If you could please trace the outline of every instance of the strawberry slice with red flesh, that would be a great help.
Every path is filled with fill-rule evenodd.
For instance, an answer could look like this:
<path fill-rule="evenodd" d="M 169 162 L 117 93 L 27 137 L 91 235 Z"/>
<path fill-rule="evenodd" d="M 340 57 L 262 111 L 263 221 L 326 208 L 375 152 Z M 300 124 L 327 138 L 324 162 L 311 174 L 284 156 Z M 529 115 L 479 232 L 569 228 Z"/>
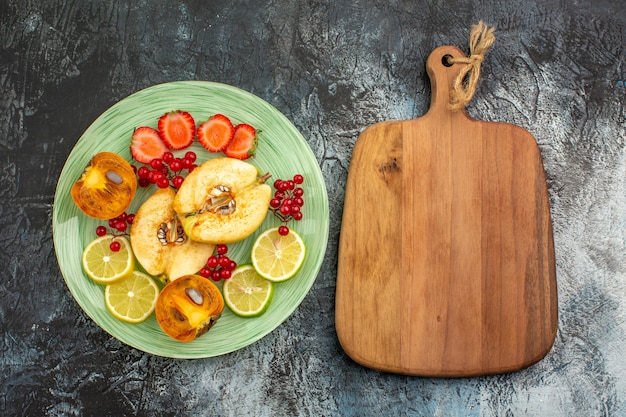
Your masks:
<path fill-rule="evenodd" d="M 235 127 L 234 137 L 230 143 L 224 151 L 225 155 L 229 157 L 244 160 L 253 156 L 256 150 L 258 141 L 255 128 L 248 124 L 240 124 Z"/>
<path fill-rule="evenodd" d="M 231 142 L 233 138 L 235 131 L 232 123 L 228 117 L 222 114 L 215 114 L 209 118 L 209 119 L 198 126 L 197 133 L 198 140 L 202 146 L 211 152 L 219 152 L 224 151 Z"/>
<path fill-rule="evenodd" d="M 160 117 L 158 123 L 158 131 L 161 138 L 167 147 L 171 150 L 178 150 L 183 149 L 191 145 L 194 139 L 196 131 L 195 122 L 191 114 L 185 111 L 177 110 L 166 113 Z"/>
<path fill-rule="evenodd" d="M 133 133 L 130 146 L 131 155 L 136 161 L 147 164 L 156 158 L 161 158 L 164 152 L 168 151 L 167 147 L 160 137 L 158 131 L 148 126 L 143 126 L 136 129 Z"/>

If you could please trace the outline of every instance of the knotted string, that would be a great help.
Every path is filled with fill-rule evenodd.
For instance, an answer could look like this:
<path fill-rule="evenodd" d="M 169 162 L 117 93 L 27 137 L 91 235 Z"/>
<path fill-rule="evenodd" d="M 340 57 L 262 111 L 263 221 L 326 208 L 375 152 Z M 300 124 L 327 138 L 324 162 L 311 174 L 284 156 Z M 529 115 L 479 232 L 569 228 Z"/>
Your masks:
<path fill-rule="evenodd" d="M 469 38 L 470 55 L 467 57 L 454 58 L 449 56 L 448 61 L 450 65 L 457 63 L 466 64 L 461 69 L 453 84 L 453 90 L 451 91 L 450 108 L 453 110 L 458 110 L 464 108 L 471 100 L 475 92 L 480 73 L 480 67 L 486 53 L 495 40 L 494 32 L 495 27 L 489 27 L 481 21 L 479 23 L 472 26 Z"/>

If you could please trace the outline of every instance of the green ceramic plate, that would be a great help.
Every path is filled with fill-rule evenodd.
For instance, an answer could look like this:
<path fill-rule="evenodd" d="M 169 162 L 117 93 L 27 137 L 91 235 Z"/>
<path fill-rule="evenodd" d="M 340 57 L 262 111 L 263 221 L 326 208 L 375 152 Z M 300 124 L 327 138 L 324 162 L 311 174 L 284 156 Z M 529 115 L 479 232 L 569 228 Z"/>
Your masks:
<path fill-rule="evenodd" d="M 328 199 L 324 182 L 318 163 L 307 143 L 291 122 L 276 109 L 258 97 L 234 87 L 210 82 L 186 81 L 157 85 L 138 92 L 120 101 L 105 112 L 84 132 L 69 156 L 59 178 L 55 196 L 53 214 L 53 234 L 56 253 L 62 274 L 71 293 L 82 308 L 99 326 L 124 343 L 148 353 L 167 357 L 186 358 L 199 358 L 221 355 L 249 345 L 267 335 L 289 317 L 307 295 L 317 276 L 326 250 L 329 228 Z M 94 154 L 101 151 L 115 152 L 132 161 L 129 150 L 130 137 L 135 127 L 146 125 L 156 127 L 158 118 L 166 112 L 177 109 L 189 111 L 198 123 L 217 113 L 227 114 L 234 123 L 248 123 L 259 129 L 259 145 L 255 158 L 248 160 L 264 172 L 271 172 L 274 178 L 289 178 L 296 173 L 304 174 L 305 204 L 303 208 L 304 218 L 299 222 L 292 222 L 291 226 L 301 234 L 307 246 L 307 257 L 301 271 L 292 279 L 276 286 L 274 298 L 267 312 L 258 318 L 239 319 L 226 308 L 216 325 L 206 334 L 190 343 L 177 342 L 164 334 L 153 316 L 141 324 L 128 324 L 117 320 L 107 311 L 104 301 L 104 287 L 93 282 L 82 272 L 81 255 L 86 244 L 95 238 L 95 227 L 106 222 L 89 218 L 76 207 L 71 198 L 70 189 Z M 230 246 L 229 255 L 241 264 L 250 262 L 249 252 L 254 239 L 264 230 L 280 223 L 269 213 L 259 231 L 248 239 Z M 191 148 L 174 153 L 181 156 L 187 150 L 196 151 L 199 162 L 222 155 L 208 153 L 196 141 Z M 154 188 L 139 189 L 129 210 L 134 213 Z"/>

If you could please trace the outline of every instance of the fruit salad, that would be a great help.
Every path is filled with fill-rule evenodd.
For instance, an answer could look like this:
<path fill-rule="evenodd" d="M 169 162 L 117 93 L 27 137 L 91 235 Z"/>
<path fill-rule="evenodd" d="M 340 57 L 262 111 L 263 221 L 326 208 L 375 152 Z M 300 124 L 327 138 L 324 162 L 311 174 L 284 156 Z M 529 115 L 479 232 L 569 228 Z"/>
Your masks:
<path fill-rule="evenodd" d="M 114 316 L 130 323 L 140 323 L 156 311 L 157 321 L 164 333 L 181 342 L 188 342 L 207 332 L 219 318 L 225 305 L 236 315 L 243 317 L 258 317 L 270 307 L 274 284 L 294 277 L 303 263 L 306 252 L 304 242 L 290 224 L 302 220 L 304 202 L 303 175 L 296 173 L 292 178 L 269 181 L 271 173 L 262 173 L 248 161 L 257 151 L 258 131 L 248 123 L 233 124 L 225 114 L 216 114 L 197 124 L 190 112 L 175 110 L 163 114 L 156 122 L 156 126 L 138 126 L 128 138 L 133 165 L 117 154 L 104 152 L 95 155 L 72 189 L 73 200 L 84 214 L 107 222 L 96 227 L 94 239 L 83 251 L 83 268 L 93 281 L 105 286 L 105 304 Z M 282 225 L 264 232 L 255 240 L 248 258 L 239 260 L 242 265 L 228 255 L 228 245 L 247 239 L 260 227 L 268 213 L 272 213 Z M 199 162 L 196 152 L 189 150 L 180 156 L 196 139 L 209 153 L 221 153 L 218 157 Z M 128 212 L 138 187 L 154 189 L 134 214 Z M 212 283 L 224 281 L 222 289 Z"/>

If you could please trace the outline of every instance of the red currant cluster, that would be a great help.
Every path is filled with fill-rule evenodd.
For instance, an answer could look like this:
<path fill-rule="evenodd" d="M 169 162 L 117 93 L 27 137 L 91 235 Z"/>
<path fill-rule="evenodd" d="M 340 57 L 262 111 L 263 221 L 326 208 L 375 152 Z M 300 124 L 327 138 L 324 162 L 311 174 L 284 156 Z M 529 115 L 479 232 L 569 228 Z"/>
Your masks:
<path fill-rule="evenodd" d="M 118 232 L 124 234 L 127 230 L 129 226 L 133 223 L 135 216 L 136 215 L 125 212 L 115 218 L 108 220 L 108 226 Z M 98 226 L 96 229 L 96 233 L 98 236 L 102 236 L 107 233 L 105 226 Z"/>
<path fill-rule="evenodd" d="M 108 225 L 111 230 L 110 232 L 105 225 L 101 225 L 97 226 L 95 230 L 97 236 L 100 237 L 110 234 L 116 236 L 128 234 L 127 231 L 128 227 L 133 223 L 135 215 L 124 212 L 119 216 L 115 218 L 108 220 Z M 120 243 L 114 240 L 110 243 L 110 249 L 114 252 L 119 251 L 121 247 Z"/>
<path fill-rule="evenodd" d="M 137 168 L 136 172 L 138 177 L 138 184 L 142 187 L 146 187 L 152 184 L 156 184 L 160 188 L 166 188 L 171 185 L 175 188 L 179 189 L 184 180 L 182 173 L 185 170 L 191 173 L 196 166 L 195 162 L 197 157 L 195 152 L 191 151 L 186 152 L 185 156 L 181 158 L 175 157 L 172 152 L 166 151 L 161 158 L 155 158 L 150 162 L 149 167 L 145 165 Z"/>
<path fill-rule="evenodd" d="M 270 201 L 270 209 L 283 224 L 278 229 L 279 234 L 284 235 L 288 234 L 289 230 L 286 224 L 291 220 L 300 221 L 303 216 L 301 209 L 304 204 L 304 190 L 300 186 L 304 181 L 304 177 L 300 174 L 295 174 L 292 179 L 287 180 L 277 179 L 274 183 L 275 192 L 273 197 Z"/>
<path fill-rule="evenodd" d="M 200 275 L 206 278 L 210 278 L 215 281 L 225 280 L 230 278 L 233 270 L 237 267 L 237 263 L 227 256 L 228 249 L 227 245 L 222 244 L 218 244 L 215 249 L 215 253 L 208 258 L 205 266 L 199 272 Z"/>

